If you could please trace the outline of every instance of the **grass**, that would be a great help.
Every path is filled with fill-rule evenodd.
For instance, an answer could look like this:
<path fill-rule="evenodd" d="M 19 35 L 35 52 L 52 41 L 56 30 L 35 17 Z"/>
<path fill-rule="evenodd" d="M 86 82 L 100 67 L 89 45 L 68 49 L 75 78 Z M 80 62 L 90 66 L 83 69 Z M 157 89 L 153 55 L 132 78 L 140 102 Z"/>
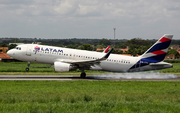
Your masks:
<path fill-rule="evenodd" d="M 54 71 L 54 67 L 52 65 L 46 64 L 35 63 L 31 63 L 29 72 L 26 72 L 27 62 L 0 62 L 0 73 L 1 71 L 0 75 L 80 75 L 81 71 L 79 70 L 75 71 L 65 72 L 61 73 L 57 72 Z M 97 71 L 86 70 L 84 71 L 88 73 L 86 74 L 100 74 L 105 73 L 107 72 Z"/>
<path fill-rule="evenodd" d="M 180 111 L 180 82 L 176 81 L 172 82 L 161 81 L 163 82 L 150 81 L 146 82 L 140 81 L 62 81 L 15 81 L 0 81 L 0 111 L 5 113 L 24 112 L 30 113 L 41 112 L 53 113 L 60 112 L 73 112 L 77 113 L 81 112 L 85 112 L 89 113 L 94 112 L 142 112 L 152 112 L 175 113 Z"/>
<path fill-rule="evenodd" d="M 30 71 L 28 72 L 27 73 L 25 69 L 27 66 L 27 62 L 10 62 L 8 63 L 4 62 L 0 62 L 0 73 L 1 71 L 0 75 L 80 75 L 81 71 L 79 70 L 75 71 L 65 72 L 61 73 L 57 72 L 54 71 L 54 67 L 51 65 L 47 64 L 31 63 L 30 67 Z M 171 63 L 173 64 L 173 68 L 164 69 L 162 70 L 158 70 L 159 72 L 164 73 L 169 73 L 177 75 L 180 75 L 180 63 Z M 104 74 L 109 72 L 99 71 L 85 70 L 85 72 L 89 75 Z"/>
<path fill-rule="evenodd" d="M 164 81 L 0 81 L 0 113 L 12 113 L 16 112 L 27 113 L 44 113 L 71 112 L 75 113 L 84 112 L 88 113 L 95 112 L 120 112 L 129 113 L 137 112 L 142 113 L 146 112 L 169 113 L 178 113 L 180 110 L 180 81 L 170 81 L 172 82 Z M 30 70 L 29 72 L 24 71 L 28 64 L 24 62 L 16 62 L 6 63 L 0 62 L 0 69 L 1 75 L 52 75 L 56 75 L 64 74 L 62 75 L 80 74 L 79 70 L 73 72 L 61 73 L 54 72 L 53 66 L 44 64 L 31 63 Z M 178 74 L 180 73 L 179 69 L 180 67 L 179 63 L 173 63 L 174 67 L 169 69 L 160 70 L 161 73 L 169 73 Z M 106 72 L 92 71 L 87 71 L 87 74 L 101 74 Z"/>
<path fill-rule="evenodd" d="M 26 72 L 25 70 L 27 66 L 27 63 L 25 62 L 7 62 L 9 63 L 4 62 L 0 62 L 1 66 L 0 64 L 0 72 Z M 53 70 L 52 66 L 47 64 L 32 63 L 31 64 L 30 68 L 31 70 L 29 71 L 34 72 L 45 72 L 43 71 L 48 72 L 52 72 Z"/>

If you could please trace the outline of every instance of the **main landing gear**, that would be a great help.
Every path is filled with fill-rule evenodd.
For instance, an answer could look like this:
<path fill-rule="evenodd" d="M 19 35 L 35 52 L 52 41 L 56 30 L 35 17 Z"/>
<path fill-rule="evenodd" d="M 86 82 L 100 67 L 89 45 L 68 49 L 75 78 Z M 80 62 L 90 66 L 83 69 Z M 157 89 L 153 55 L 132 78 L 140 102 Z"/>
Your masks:
<path fill-rule="evenodd" d="M 86 73 L 84 72 L 84 68 L 79 70 L 83 71 L 82 72 L 80 76 L 82 78 L 86 78 Z"/>
<path fill-rule="evenodd" d="M 86 78 L 86 73 L 84 72 L 82 72 L 80 76 L 82 78 Z"/>
<path fill-rule="evenodd" d="M 27 73 L 29 70 L 30 63 L 29 61 L 27 65 L 28 67 L 26 69 Z"/>

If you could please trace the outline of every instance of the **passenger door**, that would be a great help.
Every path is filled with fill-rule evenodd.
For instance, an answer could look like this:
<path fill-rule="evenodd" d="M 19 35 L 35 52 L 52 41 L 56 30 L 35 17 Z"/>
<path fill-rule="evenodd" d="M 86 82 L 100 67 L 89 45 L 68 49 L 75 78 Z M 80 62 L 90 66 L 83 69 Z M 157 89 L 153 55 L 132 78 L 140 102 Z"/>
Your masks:
<path fill-rule="evenodd" d="M 27 56 L 31 56 L 31 46 L 27 46 L 26 56 L 27 54 Z"/>

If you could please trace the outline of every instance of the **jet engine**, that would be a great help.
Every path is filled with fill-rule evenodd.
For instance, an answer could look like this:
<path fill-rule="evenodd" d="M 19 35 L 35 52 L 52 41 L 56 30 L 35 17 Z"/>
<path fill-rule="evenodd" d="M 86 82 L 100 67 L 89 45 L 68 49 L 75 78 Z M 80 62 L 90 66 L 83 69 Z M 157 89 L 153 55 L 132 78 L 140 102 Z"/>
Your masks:
<path fill-rule="evenodd" d="M 74 70 L 78 69 L 77 68 L 77 66 L 74 66 L 70 64 L 61 62 L 54 62 L 54 70 L 57 72 L 68 72 Z"/>

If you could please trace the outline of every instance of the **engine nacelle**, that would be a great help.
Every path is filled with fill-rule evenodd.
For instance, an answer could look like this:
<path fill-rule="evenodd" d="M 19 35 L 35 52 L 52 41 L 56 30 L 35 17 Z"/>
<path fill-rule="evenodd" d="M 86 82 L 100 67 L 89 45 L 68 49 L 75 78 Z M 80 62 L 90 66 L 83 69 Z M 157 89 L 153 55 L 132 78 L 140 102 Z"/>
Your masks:
<path fill-rule="evenodd" d="M 71 64 L 60 62 L 54 62 L 54 70 L 57 72 L 69 72 L 70 71 L 75 70 L 78 68 L 75 66 L 71 66 Z"/>

